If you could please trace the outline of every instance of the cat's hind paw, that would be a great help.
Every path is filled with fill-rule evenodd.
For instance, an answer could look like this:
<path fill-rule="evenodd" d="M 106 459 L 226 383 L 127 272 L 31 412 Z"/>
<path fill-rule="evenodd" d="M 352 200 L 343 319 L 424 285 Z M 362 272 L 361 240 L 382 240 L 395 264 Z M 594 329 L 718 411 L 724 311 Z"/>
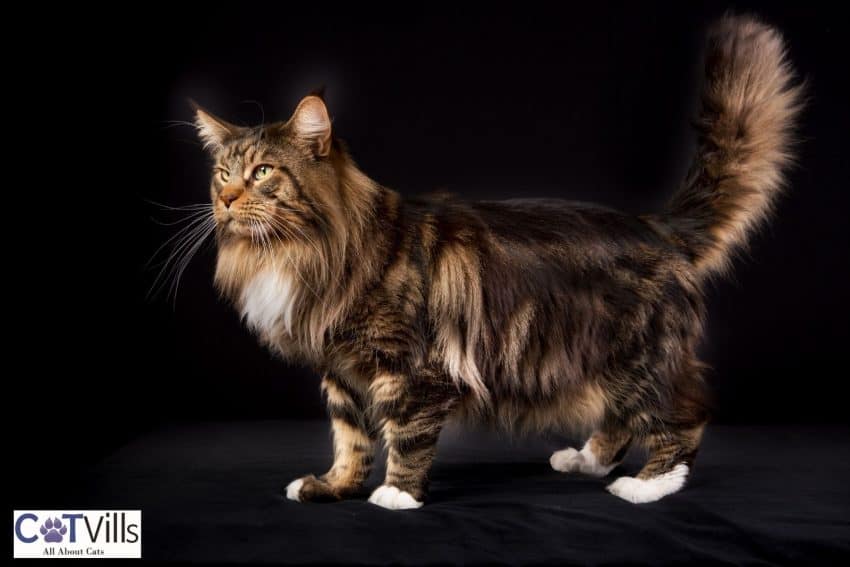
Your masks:
<path fill-rule="evenodd" d="M 389 485 L 382 485 L 373 492 L 369 498 L 369 502 L 390 510 L 415 509 L 422 506 L 423 502 L 418 501 L 408 492 L 399 490 L 397 487 Z"/>
<path fill-rule="evenodd" d="M 606 488 L 612 494 L 630 502 L 637 504 L 654 502 L 665 496 L 679 491 L 684 485 L 690 468 L 684 464 L 679 464 L 669 471 L 657 476 L 645 479 L 624 476 L 619 478 Z"/>
<path fill-rule="evenodd" d="M 586 446 L 580 451 L 573 448 L 569 448 L 554 452 L 550 458 L 550 464 L 553 469 L 560 472 L 576 472 L 596 477 L 603 477 L 609 474 L 616 464 L 605 466 L 600 464 L 588 445 L 584 445 Z"/>

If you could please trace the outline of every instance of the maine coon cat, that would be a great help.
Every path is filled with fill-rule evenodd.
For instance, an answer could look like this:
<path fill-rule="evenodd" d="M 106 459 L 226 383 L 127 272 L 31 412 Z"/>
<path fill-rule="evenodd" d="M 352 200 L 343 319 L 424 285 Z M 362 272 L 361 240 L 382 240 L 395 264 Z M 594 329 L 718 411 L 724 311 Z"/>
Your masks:
<path fill-rule="evenodd" d="M 795 86 L 780 33 L 751 17 L 725 16 L 709 32 L 699 129 L 699 148 L 686 180 L 663 211 L 636 217 L 598 206 L 554 200 L 525 199 L 496 202 L 466 202 L 444 194 L 408 200 L 360 171 L 332 130 L 328 111 L 320 95 L 304 97 L 287 122 L 240 128 L 197 108 L 197 130 L 214 157 L 211 190 L 218 248 L 215 283 L 265 345 L 284 357 L 308 363 L 320 371 L 334 438 L 334 462 L 328 473 L 296 479 L 285 488 L 288 498 L 302 502 L 334 500 L 357 494 L 369 474 L 378 442 L 387 446 L 386 478 L 368 500 L 391 510 L 421 507 L 438 436 L 447 418 L 461 416 L 521 429 L 560 428 L 593 432 L 580 450 L 567 448 L 550 456 L 553 469 L 605 477 L 634 443 L 648 450 L 647 464 L 634 477 L 624 476 L 607 485 L 610 493 L 635 503 L 652 502 L 681 489 L 691 468 L 707 421 L 703 366 L 694 354 L 704 326 L 703 288 L 711 277 L 727 271 L 730 257 L 769 212 L 783 182 L 783 168 L 789 163 L 793 124 L 801 106 L 801 86 Z"/>

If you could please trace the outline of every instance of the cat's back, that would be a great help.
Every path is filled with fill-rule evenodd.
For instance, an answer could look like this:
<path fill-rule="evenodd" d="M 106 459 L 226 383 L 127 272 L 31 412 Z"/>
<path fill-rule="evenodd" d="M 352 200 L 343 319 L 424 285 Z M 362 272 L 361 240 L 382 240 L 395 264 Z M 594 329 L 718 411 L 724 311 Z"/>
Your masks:
<path fill-rule="evenodd" d="M 661 219 L 622 212 L 596 204 L 547 198 L 492 201 L 465 201 L 442 193 L 408 203 L 403 214 L 408 242 L 417 242 L 422 253 L 407 256 L 422 258 L 433 278 L 431 289 L 453 290 L 451 304 L 466 304 L 478 289 L 489 298 L 511 294 L 510 305 L 516 300 L 574 294 L 583 290 L 606 297 L 606 301 L 633 304 L 652 290 L 679 289 L 698 290 L 690 260 Z"/>
<path fill-rule="evenodd" d="M 664 248 L 669 244 L 649 218 L 621 212 L 611 208 L 591 203 L 547 198 L 524 198 L 495 201 L 481 201 L 470 203 L 470 207 L 481 219 L 495 238 L 522 243 L 558 241 L 567 246 L 604 246 L 608 247 L 641 245 Z"/>
<path fill-rule="evenodd" d="M 459 199 L 449 194 L 438 193 L 406 201 L 403 216 L 408 230 L 417 235 L 428 234 L 428 244 L 434 257 L 439 257 L 445 249 L 455 250 L 458 245 L 475 249 L 482 257 L 489 257 L 495 264 L 500 260 L 535 268 L 576 268 L 613 262 L 624 263 L 639 263 L 661 261 L 685 269 L 688 264 L 687 257 L 664 223 L 653 215 L 635 215 L 592 203 L 548 198 L 522 198 L 492 201 L 470 201 Z"/>

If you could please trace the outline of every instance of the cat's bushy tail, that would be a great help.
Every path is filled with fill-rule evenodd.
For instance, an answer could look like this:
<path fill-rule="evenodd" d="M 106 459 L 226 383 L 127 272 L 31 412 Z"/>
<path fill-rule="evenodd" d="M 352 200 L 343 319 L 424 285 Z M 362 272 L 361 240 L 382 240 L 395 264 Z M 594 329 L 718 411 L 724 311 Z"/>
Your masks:
<path fill-rule="evenodd" d="M 751 16 L 726 15 L 712 27 L 708 36 L 701 110 L 696 124 L 699 136 L 697 154 L 684 184 L 672 199 L 667 210 L 669 223 L 692 256 L 694 264 L 700 272 L 706 274 L 723 271 L 727 266 L 730 253 L 745 244 L 749 235 L 767 216 L 777 195 L 782 188 L 784 171 L 792 160 L 793 129 L 802 106 L 802 85 L 795 85 L 793 71 L 786 57 L 786 49 L 780 32 Z"/>

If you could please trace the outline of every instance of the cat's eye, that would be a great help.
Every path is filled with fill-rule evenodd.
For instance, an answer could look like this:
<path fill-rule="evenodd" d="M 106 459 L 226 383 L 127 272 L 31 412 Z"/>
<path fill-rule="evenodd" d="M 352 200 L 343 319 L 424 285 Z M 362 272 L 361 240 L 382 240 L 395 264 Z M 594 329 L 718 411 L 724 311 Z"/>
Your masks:
<path fill-rule="evenodd" d="M 226 183 L 229 181 L 230 175 L 227 171 L 222 169 L 221 171 L 220 169 L 218 175 L 222 182 Z"/>
<path fill-rule="evenodd" d="M 272 166 L 265 164 L 261 164 L 256 167 L 253 172 L 253 178 L 256 180 L 261 180 L 267 177 L 271 172 L 273 168 Z"/>

